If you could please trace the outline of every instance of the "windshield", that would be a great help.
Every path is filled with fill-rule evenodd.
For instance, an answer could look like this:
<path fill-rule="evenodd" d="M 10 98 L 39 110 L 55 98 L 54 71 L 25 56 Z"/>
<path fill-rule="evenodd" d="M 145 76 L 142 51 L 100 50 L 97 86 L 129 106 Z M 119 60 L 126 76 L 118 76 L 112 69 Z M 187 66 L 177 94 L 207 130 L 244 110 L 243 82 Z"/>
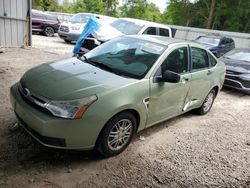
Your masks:
<path fill-rule="evenodd" d="M 77 14 L 73 16 L 70 20 L 70 22 L 77 23 L 86 23 L 87 22 L 89 17 L 90 17 L 90 15 L 82 14 Z"/>
<path fill-rule="evenodd" d="M 200 38 L 196 39 L 197 42 L 210 45 L 213 46 L 218 46 L 220 41 L 220 39 L 213 38 L 207 37 L 198 37 Z"/>
<path fill-rule="evenodd" d="M 225 57 L 229 59 L 239 60 L 242 61 L 246 61 L 250 62 L 250 50 L 236 49 L 234 50 L 233 50 L 224 55 L 224 57 Z"/>
<path fill-rule="evenodd" d="M 144 26 L 145 25 L 140 25 L 133 22 L 127 21 L 128 20 L 123 20 L 119 19 L 121 20 L 117 20 L 111 23 L 111 27 L 112 26 L 119 31 L 127 35 L 131 35 L 138 34 L 138 33 Z"/>
<path fill-rule="evenodd" d="M 115 73 L 122 76 L 139 79 L 143 78 L 150 69 L 161 54 L 162 54 L 166 47 L 162 45 L 139 39 L 127 37 L 120 37 L 105 43 L 98 47 L 94 49 L 85 55 L 88 61 L 100 67 L 104 67 L 105 65 L 105 70 L 108 70 L 107 67 Z M 99 65 L 103 64 L 103 66 Z"/>

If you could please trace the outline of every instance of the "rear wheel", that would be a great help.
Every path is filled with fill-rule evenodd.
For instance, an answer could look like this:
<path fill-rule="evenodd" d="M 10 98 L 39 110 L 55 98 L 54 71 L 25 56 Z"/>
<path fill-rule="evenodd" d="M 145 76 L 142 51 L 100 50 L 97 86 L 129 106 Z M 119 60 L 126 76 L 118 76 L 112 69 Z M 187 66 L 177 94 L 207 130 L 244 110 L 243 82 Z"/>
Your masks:
<path fill-rule="evenodd" d="M 55 32 L 53 28 L 49 26 L 48 26 L 44 28 L 44 34 L 49 37 L 53 37 Z"/>
<path fill-rule="evenodd" d="M 201 107 L 196 110 L 198 114 L 203 115 L 209 112 L 213 104 L 214 100 L 216 96 L 216 92 L 215 89 L 212 89 L 208 94 L 205 99 Z"/>
<path fill-rule="evenodd" d="M 106 125 L 102 131 L 99 137 L 97 142 L 96 149 L 100 154 L 106 157 L 113 156 L 118 154 L 125 150 L 131 141 L 137 125 L 135 117 L 130 113 L 128 112 L 123 112 L 113 117 Z"/>

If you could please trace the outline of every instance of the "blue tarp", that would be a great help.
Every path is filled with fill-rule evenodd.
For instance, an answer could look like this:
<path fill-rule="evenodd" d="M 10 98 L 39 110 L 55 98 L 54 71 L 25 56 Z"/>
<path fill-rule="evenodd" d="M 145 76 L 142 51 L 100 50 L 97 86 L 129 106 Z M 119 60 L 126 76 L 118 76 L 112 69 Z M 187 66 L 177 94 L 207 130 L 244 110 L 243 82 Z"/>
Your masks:
<path fill-rule="evenodd" d="M 87 23 L 86 24 L 83 31 L 77 41 L 75 46 L 73 50 L 74 55 L 75 55 L 79 52 L 84 41 L 89 35 L 90 34 L 94 31 L 100 28 L 101 26 L 97 19 L 93 16 L 90 16 Z"/>

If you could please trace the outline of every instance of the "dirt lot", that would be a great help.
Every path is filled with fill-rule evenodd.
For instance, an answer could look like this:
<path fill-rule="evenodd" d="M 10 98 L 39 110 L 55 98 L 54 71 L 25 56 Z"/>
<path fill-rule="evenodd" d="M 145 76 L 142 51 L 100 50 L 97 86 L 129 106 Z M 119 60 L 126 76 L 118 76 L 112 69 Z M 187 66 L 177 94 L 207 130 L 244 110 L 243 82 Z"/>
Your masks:
<path fill-rule="evenodd" d="M 41 50 L 28 48 L 24 49 L 11 48 L 0 54 L 0 171 L 0 187 L 78 187 L 184 187 L 250 187 L 250 96 L 231 90 L 223 89 L 218 96 L 210 113 L 204 116 L 198 116 L 192 113 L 188 113 L 157 125 L 142 132 L 136 136 L 127 150 L 118 156 L 106 159 L 99 158 L 90 152 L 70 151 L 64 151 L 46 148 L 37 143 L 20 128 L 15 129 L 11 127 L 17 122 L 10 105 L 8 95 L 10 86 L 19 80 L 23 73 L 28 69 L 42 63 L 70 56 L 70 54 L 64 54 L 72 50 L 46 52 Z M 145 140 L 138 139 L 143 135 Z M 42 42 L 44 37 L 38 37 Z M 70 45 L 69 49 L 74 46 Z"/>

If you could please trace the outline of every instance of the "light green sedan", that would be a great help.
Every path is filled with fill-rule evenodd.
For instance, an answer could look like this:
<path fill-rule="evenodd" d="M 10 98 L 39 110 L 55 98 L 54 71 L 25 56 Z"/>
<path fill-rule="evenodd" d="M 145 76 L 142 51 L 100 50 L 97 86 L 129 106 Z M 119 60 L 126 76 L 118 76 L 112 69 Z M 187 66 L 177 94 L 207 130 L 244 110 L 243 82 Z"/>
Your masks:
<path fill-rule="evenodd" d="M 112 156 L 120 153 L 127 147 L 135 133 L 156 124 L 194 109 L 200 114 L 206 114 L 211 108 L 215 98 L 223 84 L 225 73 L 225 65 L 215 58 L 213 54 L 198 44 L 191 42 L 178 40 L 165 37 L 145 35 L 139 36 L 123 36 L 107 42 L 84 55 L 41 65 L 31 69 L 24 74 L 20 81 L 11 87 L 10 98 L 15 112 L 23 128 L 42 144 L 49 147 L 67 149 L 96 150 L 104 156 Z"/>

